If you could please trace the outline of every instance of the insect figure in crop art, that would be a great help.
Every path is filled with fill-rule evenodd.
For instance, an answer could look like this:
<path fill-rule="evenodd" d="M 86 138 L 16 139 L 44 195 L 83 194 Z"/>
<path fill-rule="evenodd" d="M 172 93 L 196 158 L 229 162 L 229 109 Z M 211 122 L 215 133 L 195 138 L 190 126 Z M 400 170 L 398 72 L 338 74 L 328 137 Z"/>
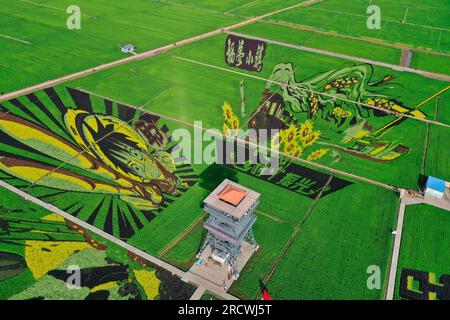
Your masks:
<path fill-rule="evenodd" d="M 76 90 L 68 89 L 74 100 L 63 104 L 54 91 L 50 99 L 55 104 L 44 105 L 43 101 L 35 95 L 28 95 L 29 101 L 15 99 L 4 103 L 0 117 L 0 131 L 2 146 L 0 150 L 0 169 L 5 179 L 15 178 L 21 180 L 27 191 L 34 192 L 43 188 L 60 191 L 54 196 L 43 194 L 51 200 L 64 202 L 63 208 L 76 215 L 82 215 L 80 204 L 84 204 L 89 213 L 88 222 L 93 222 L 98 219 L 104 222 L 106 230 L 113 232 L 113 219 L 118 219 L 120 232 L 127 235 L 133 235 L 134 231 L 143 227 L 143 221 L 148 221 L 193 184 L 196 179 L 189 167 L 178 168 L 170 153 L 176 146 L 169 138 L 167 125 L 158 126 L 158 118 L 128 107 L 105 100 L 93 105 L 90 96 Z M 181 168 L 183 173 L 177 173 Z M 43 117 L 36 116 L 43 113 Z M 66 107 L 69 103 L 73 106 Z"/>

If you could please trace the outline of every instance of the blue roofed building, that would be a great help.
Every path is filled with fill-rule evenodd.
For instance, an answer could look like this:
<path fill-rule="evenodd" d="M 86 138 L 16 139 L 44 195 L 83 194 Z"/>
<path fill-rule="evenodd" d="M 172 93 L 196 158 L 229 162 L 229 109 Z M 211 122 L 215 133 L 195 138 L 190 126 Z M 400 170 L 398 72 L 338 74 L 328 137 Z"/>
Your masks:
<path fill-rule="evenodd" d="M 435 177 L 430 176 L 427 181 L 425 191 L 425 195 L 440 199 L 443 199 L 446 191 L 446 181 L 443 180 Z"/>

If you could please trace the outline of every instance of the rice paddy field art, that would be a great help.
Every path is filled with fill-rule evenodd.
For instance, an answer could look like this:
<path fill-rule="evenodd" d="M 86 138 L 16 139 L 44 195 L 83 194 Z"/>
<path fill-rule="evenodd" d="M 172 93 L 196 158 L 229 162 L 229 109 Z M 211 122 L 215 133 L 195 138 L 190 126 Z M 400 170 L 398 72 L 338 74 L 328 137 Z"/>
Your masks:
<path fill-rule="evenodd" d="M 336 300 L 448 300 L 449 270 L 448 258 L 449 167 L 450 104 L 450 4 L 446 1 L 287 0 L 230 0 L 220 2 L 209 0 L 54 1 L 0 1 L 0 195 L 0 300 L 209 300 L 213 299 Z M 256 218 L 251 231 L 258 245 L 236 279 L 228 274 L 231 286 L 198 280 L 191 270 L 203 262 L 198 258 L 205 242 L 210 241 L 209 212 L 203 201 L 226 179 L 261 195 L 252 213 Z M 252 162 L 251 151 L 255 144 L 270 160 Z M 375 287 L 367 284 L 375 265 L 379 278 Z M 428 182 L 434 176 L 445 186 L 437 191 Z M 79 271 L 81 283 L 70 277 Z M 81 290 L 69 289 L 74 282 Z"/>

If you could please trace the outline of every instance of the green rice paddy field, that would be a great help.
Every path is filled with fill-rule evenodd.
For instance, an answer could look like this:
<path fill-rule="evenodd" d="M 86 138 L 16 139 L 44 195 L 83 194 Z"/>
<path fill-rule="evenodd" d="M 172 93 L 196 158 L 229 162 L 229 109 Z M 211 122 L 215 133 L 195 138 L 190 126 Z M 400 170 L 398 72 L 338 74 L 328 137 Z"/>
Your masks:
<path fill-rule="evenodd" d="M 448 211 L 425 205 L 416 205 L 407 207 L 405 218 L 404 228 L 398 267 L 397 288 L 399 287 L 400 276 L 403 269 L 410 269 L 428 272 L 435 273 L 438 280 L 441 275 L 450 274 L 450 256 L 447 254 L 450 247 L 450 241 L 446 235 L 448 232 L 450 224 L 450 218 Z M 399 299 L 399 293 L 397 289 L 396 295 Z"/>
<path fill-rule="evenodd" d="M 185 271 L 192 265 L 206 235 L 202 227 L 203 199 L 226 177 L 262 194 L 253 231 L 260 246 L 228 292 L 242 299 L 259 299 L 259 279 L 265 283 L 274 299 L 384 299 L 399 202 L 398 195 L 388 187 L 419 189 L 419 175 L 434 175 L 450 181 L 449 151 L 450 127 L 448 82 L 332 56 L 309 52 L 273 43 L 267 44 L 262 70 L 258 73 L 228 66 L 223 59 L 227 34 L 221 34 L 168 51 L 151 58 L 127 63 L 7 101 L 0 101 L 0 124 L 11 115 L 54 135 L 76 146 L 77 136 L 68 133 L 79 124 L 68 125 L 67 114 L 75 111 L 118 118 L 130 125 L 157 115 L 156 127 L 169 137 L 181 128 L 194 138 L 193 122 L 200 121 L 204 129 L 223 129 L 224 123 L 223 104 L 229 103 L 242 128 L 246 128 L 253 112 L 257 111 L 269 78 L 280 64 L 292 66 L 294 81 L 307 84 L 333 70 L 364 70 L 364 82 L 374 84 L 387 80 L 384 86 L 370 85 L 362 91 L 386 97 L 406 108 L 420 110 L 428 120 L 439 121 L 442 126 L 413 119 L 403 119 L 382 137 L 381 142 L 400 145 L 408 150 L 397 159 L 384 161 L 345 152 L 332 152 L 330 144 L 344 144 L 343 130 L 327 120 L 317 118 L 312 124 L 314 130 L 320 131 L 320 138 L 292 163 L 328 176 L 337 169 L 329 183 L 342 180 L 349 184 L 336 191 L 316 197 L 294 192 L 287 183 L 283 186 L 230 166 L 201 163 L 177 166 L 175 172 L 185 184 L 178 195 L 165 193 L 163 204 L 156 210 L 142 209 L 139 204 L 111 189 L 123 187 L 123 183 L 67 158 L 65 148 L 40 150 L 31 137 L 17 142 L 5 128 L 0 133 L 0 159 L 11 157 L 25 160 L 30 171 L 36 163 L 56 168 L 64 173 L 57 184 L 37 171 L 37 182 L 28 175 L 0 171 L 1 179 Z M 0 92 L 6 93 L 126 57 L 118 48 L 125 43 L 134 43 L 139 53 L 297 4 L 301 1 L 245 0 L 190 0 L 77 1 L 82 11 L 82 30 L 69 31 L 65 28 L 66 8 L 72 2 L 51 0 L 42 1 L 0 0 L 0 57 Z M 368 0 L 324 0 L 273 15 L 232 31 L 242 34 L 397 65 L 401 58 L 401 46 L 426 50 L 414 53 L 411 67 L 449 75 L 450 33 L 450 8 L 446 0 L 420 1 L 371 1 L 382 8 L 382 30 L 367 30 L 366 25 Z M 422 268 L 439 274 L 448 272 L 448 237 L 442 235 L 448 227 L 446 212 L 429 207 L 414 206 L 407 209 L 399 268 Z M 81 192 L 72 185 L 73 176 L 105 185 L 108 192 Z M 399 118 L 382 112 L 366 118 L 365 127 L 378 128 Z M 381 271 L 381 289 L 367 289 L 367 267 L 377 265 Z M 246 115 L 241 114 L 240 84 L 244 84 Z M 123 252 L 112 256 L 137 267 Z M 307 160 L 309 155 L 324 149 L 328 150 L 316 160 Z M 0 251 L 9 251 L 10 245 L 1 242 L 5 235 L 0 233 Z M 11 298 L 11 294 L 2 294 L 2 281 L 0 277 L 0 298 Z M 324 191 L 328 185 L 321 181 L 314 187 Z M 169 151 L 173 141 L 169 138 L 164 150 Z M 123 133 L 119 125 L 111 133 Z M 341 107 L 344 99 L 333 97 Z M 298 121 L 306 123 L 306 117 L 299 116 Z M 4 35 L 29 42 L 14 41 Z M 93 137 L 92 144 L 101 143 Z M 10 197 L 6 191 L 1 198 Z"/>

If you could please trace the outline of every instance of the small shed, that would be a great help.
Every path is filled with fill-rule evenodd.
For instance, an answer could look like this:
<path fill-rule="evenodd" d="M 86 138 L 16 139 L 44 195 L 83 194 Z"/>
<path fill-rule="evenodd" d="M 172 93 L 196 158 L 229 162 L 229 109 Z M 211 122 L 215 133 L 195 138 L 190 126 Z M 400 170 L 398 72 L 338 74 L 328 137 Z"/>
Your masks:
<path fill-rule="evenodd" d="M 444 198 L 444 196 L 446 188 L 446 183 L 444 180 L 434 177 L 430 176 L 427 180 L 425 191 L 425 195 L 427 195 L 435 198 L 442 199 Z"/>
<path fill-rule="evenodd" d="M 135 46 L 132 44 L 126 44 L 121 46 L 121 51 L 125 53 L 134 53 L 135 49 Z"/>

